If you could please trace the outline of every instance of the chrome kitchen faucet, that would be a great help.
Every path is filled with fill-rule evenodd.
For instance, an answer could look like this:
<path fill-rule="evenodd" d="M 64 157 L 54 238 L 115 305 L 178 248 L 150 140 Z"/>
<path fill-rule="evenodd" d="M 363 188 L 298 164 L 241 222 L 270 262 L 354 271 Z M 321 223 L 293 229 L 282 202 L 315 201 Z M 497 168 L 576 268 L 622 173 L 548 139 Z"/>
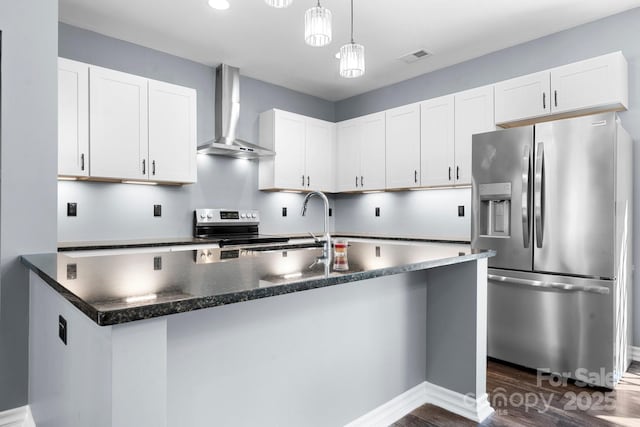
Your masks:
<path fill-rule="evenodd" d="M 322 199 L 324 204 L 324 228 L 323 239 L 324 241 L 322 257 L 318 261 L 326 262 L 328 264 L 330 261 L 331 239 L 329 232 L 329 203 L 328 199 L 325 194 L 319 191 L 314 191 L 306 194 L 304 199 L 301 214 L 302 212 L 302 216 L 306 216 L 308 202 L 311 197 L 316 196 Z"/>

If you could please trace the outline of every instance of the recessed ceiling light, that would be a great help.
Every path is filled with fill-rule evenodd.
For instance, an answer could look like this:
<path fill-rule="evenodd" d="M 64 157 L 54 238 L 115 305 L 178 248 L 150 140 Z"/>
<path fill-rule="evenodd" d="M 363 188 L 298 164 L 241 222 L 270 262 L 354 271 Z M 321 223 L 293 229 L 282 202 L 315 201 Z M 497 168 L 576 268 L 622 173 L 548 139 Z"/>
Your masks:
<path fill-rule="evenodd" d="M 218 10 L 225 10 L 229 8 L 230 6 L 228 0 L 209 0 L 208 3 L 211 8 Z"/>

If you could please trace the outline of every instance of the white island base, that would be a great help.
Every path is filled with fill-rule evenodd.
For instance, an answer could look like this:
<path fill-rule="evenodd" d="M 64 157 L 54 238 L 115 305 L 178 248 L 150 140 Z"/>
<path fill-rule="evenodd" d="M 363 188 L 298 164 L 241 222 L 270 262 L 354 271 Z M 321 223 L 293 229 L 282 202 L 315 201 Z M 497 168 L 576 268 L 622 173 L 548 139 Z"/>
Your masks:
<path fill-rule="evenodd" d="M 486 396 L 486 362 L 487 258 L 482 258 L 455 264 L 167 316 L 110 326 L 98 326 L 35 274 L 31 273 L 29 405 L 38 426 L 115 426 L 119 427 L 210 426 L 386 426 L 425 403 L 431 403 L 478 422 L 493 413 Z M 67 346 L 58 338 L 58 315 L 67 319 Z"/>

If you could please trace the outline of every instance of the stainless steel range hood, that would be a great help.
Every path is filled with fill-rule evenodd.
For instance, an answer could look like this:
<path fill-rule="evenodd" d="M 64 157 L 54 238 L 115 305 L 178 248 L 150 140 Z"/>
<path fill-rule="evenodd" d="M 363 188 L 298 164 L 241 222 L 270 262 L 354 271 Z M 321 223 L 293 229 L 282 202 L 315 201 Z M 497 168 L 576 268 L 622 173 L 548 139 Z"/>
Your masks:
<path fill-rule="evenodd" d="M 236 138 L 240 110 L 239 81 L 239 69 L 222 63 L 216 69 L 215 94 L 215 139 L 197 147 L 199 153 L 239 158 L 252 159 L 276 155 L 273 151 Z"/>

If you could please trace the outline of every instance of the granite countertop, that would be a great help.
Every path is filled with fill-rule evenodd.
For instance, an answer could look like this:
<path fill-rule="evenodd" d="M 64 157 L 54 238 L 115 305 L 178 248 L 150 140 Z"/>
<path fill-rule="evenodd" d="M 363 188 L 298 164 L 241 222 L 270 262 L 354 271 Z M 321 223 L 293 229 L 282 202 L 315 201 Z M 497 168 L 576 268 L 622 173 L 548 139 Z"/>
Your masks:
<path fill-rule="evenodd" d="M 348 250 L 348 271 L 335 271 L 333 266 L 314 262 L 323 250 L 317 247 L 301 248 L 299 244 L 294 248 L 262 247 L 257 249 L 227 248 L 170 252 L 96 256 L 73 258 L 62 252 L 21 256 L 22 262 L 65 298 L 99 325 L 105 326 L 290 293 L 389 275 L 459 263 L 493 256 L 496 252 L 471 250 L 469 245 L 442 243 L 423 243 L 419 245 L 381 243 L 350 242 Z"/>

